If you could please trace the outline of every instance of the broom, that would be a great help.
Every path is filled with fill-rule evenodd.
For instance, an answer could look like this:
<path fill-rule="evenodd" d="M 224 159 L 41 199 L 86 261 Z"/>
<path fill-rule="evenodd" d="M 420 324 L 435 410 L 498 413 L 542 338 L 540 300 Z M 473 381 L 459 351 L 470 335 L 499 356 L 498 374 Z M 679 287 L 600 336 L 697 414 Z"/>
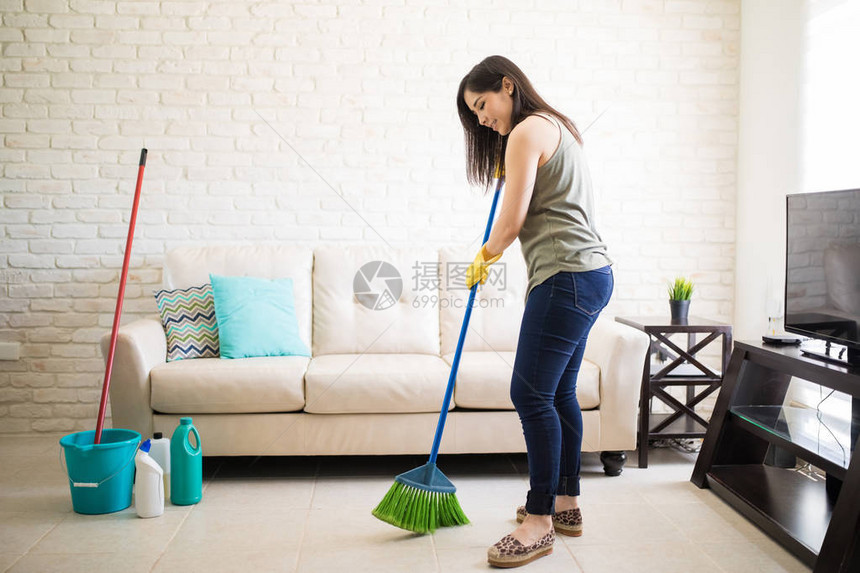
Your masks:
<path fill-rule="evenodd" d="M 472 285 L 456 350 L 428 463 L 396 476 L 394 483 L 372 514 L 381 520 L 400 528 L 418 533 L 431 533 L 439 527 L 444 527 L 468 524 L 468 520 L 461 508 L 455 494 L 457 488 L 435 465 L 455 382 L 467 330 L 479 283 Z M 486 243 L 489 237 L 501 189 L 504 182 L 504 173 L 497 172 L 497 184 L 482 244 Z"/>
<path fill-rule="evenodd" d="M 140 157 L 138 173 L 130 220 L 124 257 L 110 341 L 109 351 L 107 359 L 96 429 L 94 436 L 94 444 L 100 444 L 106 411 L 114 357 L 125 290 L 130 261 L 131 250 L 141 193 L 142 180 L 148 151 L 143 147 Z"/>

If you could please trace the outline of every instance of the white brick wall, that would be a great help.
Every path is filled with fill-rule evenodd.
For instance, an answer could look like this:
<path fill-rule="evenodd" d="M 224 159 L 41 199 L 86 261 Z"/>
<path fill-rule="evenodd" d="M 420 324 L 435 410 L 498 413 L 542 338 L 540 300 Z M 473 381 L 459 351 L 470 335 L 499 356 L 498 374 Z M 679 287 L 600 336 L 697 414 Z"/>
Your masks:
<path fill-rule="evenodd" d="M 617 263 L 617 290 L 608 314 L 664 313 L 664 284 L 677 274 L 690 274 L 699 286 L 693 312 L 728 321 L 732 313 L 740 0 L 522 0 L 488 3 L 475 0 L 321 0 L 311 3 L 219 1 L 2 0 L 0 112 L 2 203 L 0 214 L 0 339 L 22 343 L 22 360 L 0 363 L 0 432 L 71 431 L 93 428 L 104 365 L 96 342 L 110 327 L 140 148 L 149 150 L 123 322 L 157 312 L 151 291 L 159 285 L 164 251 L 181 244 L 221 241 L 355 241 L 442 245 L 469 244 L 483 227 L 489 200 L 465 185 L 462 137 L 453 99 L 460 78 L 484 56 L 499 52 L 519 63 L 545 97 L 584 128 L 603 110 L 607 113 L 584 135 L 598 193 L 599 224 Z M 373 226 L 361 222 L 346 201 Z"/>

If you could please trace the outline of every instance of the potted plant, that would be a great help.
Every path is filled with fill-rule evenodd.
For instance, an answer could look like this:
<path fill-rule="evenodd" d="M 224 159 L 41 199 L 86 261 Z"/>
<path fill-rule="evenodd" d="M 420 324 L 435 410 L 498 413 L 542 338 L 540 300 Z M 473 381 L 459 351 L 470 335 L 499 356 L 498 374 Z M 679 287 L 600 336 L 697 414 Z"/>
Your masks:
<path fill-rule="evenodd" d="M 692 281 L 683 277 L 677 277 L 674 282 L 669 285 L 668 289 L 671 317 L 673 321 L 680 320 L 686 320 L 688 316 L 690 301 L 694 288 Z"/>

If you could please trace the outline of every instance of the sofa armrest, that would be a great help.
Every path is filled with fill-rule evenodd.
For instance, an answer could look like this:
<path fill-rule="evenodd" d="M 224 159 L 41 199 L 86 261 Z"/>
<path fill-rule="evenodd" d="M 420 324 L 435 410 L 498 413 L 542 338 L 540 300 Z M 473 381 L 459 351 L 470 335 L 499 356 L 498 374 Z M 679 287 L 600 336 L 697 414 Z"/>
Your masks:
<path fill-rule="evenodd" d="M 111 376 L 110 397 L 112 424 L 114 428 L 132 429 L 141 433 L 144 439 L 152 435 L 151 383 L 150 372 L 155 366 L 166 362 L 167 347 L 165 333 L 160 322 L 150 319 L 141 319 L 121 327 L 118 333 Z M 101 350 L 106 362 L 110 345 L 110 332 L 101 338 Z"/>
<path fill-rule="evenodd" d="M 595 322 L 588 339 L 585 354 L 586 359 L 596 364 L 600 370 L 600 449 L 604 451 L 623 450 L 632 450 L 636 448 L 636 439 L 642 376 L 645 359 L 650 343 L 648 335 L 643 332 L 617 322 L 609 318 L 600 318 Z"/>

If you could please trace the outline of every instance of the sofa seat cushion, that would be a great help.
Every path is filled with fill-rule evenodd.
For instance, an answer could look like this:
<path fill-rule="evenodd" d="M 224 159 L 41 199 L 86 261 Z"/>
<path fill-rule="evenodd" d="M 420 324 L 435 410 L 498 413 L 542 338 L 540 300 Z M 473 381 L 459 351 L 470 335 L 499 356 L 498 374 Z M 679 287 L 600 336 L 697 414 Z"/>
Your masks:
<path fill-rule="evenodd" d="M 510 386 L 515 356 L 515 352 L 462 352 L 454 394 L 454 401 L 457 407 L 473 409 L 491 409 L 510 410 L 514 409 L 510 396 Z M 593 363 L 584 359 L 577 380 L 577 396 L 581 409 L 586 410 L 597 408 L 600 402 L 599 383 L 601 370 Z M 453 363 L 454 352 L 442 357 L 449 365 Z"/>
<path fill-rule="evenodd" d="M 224 359 L 216 358 L 176 361 L 158 365 L 151 370 L 151 405 L 153 410 L 164 413 L 256 413 L 301 411 L 305 404 L 303 377 L 310 361 L 309 357 L 289 356 L 285 357 L 260 357 L 236 359 Z"/>
<path fill-rule="evenodd" d="M 313 357 L 305 377 L 306 387 L 306 412 L 320 414 L 367 413 L 415 413 L 440 411 L 450 370 L 448 365 L 438 356 L 418 354 L 334 354 Z"/>

